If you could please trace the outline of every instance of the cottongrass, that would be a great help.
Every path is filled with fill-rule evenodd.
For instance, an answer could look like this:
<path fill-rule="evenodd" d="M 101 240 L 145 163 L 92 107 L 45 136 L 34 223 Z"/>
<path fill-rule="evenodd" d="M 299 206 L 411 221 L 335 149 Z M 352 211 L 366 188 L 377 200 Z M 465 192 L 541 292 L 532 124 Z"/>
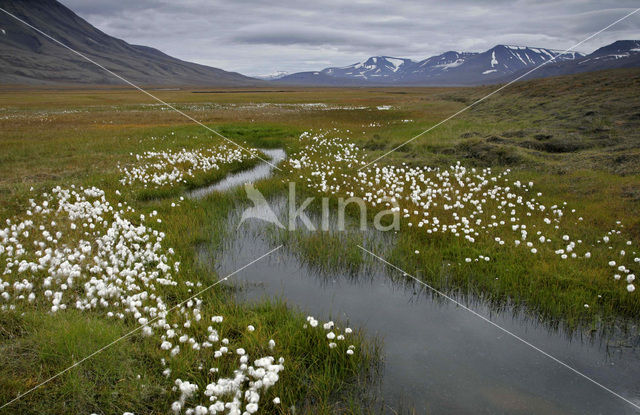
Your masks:
<path fill-rule="evenodd" d="M 214 148 L 204 148 L 191 150 L 183 149 L 176 151 L 165 150 L 161 151 L 149 151 L 135 155 L 138 165 L 130 166 L 118 166 L 124 177 L 119 181 L 123 185 L 130 185 L 138 182 L 146 187 L 157 187 L 187 183 L 189 178 L 193 178 L 198 174 L 205 173 L 215 170 L 219 170 L 222 165 L 240 162 L 252 157 L 250 153 L 242 149 L 222 144 Z M 254 148 L 251 152 L 258 152 Z"/>
<path fill-rule="evenodd" d="M 336 131 L 307 132 L 300 135 L 301 151 L 287 160 L 292 174 L 311 188 L 326 194 L 360 198 L 371 207 L 390 210 L 400 215 L 404 226 L 430 234 L 445 234 L 464 240 L 472 246 L 481 238 L 493 241 L 496 245 L 523 248 L 531 255 L 553 254 L 561 261 L 593 261 L 591 249 L 601 247 L 602 256 L 616 256 L 607 263 L 621 274 L 631 275 L 640 262 L 640 256 L 634 251 L 629 256 L 621 246 L 632 247 L 634 242 L 624 237 L 620 221 L 606 235 L 590 244 L 571 236 L 566 230 L 580 224 L 583 220 L 565 201 L 549 205 L 541 202 L 542 193 L 534 191 L 534 183 L 510 179 L 510 169 L 495 173 L 491 168 L 478 169 L 465 167 L 458 162 L 448 168 L 412 167 L 403 162 L 400 166 L 372 164 L 368 167 L 364 154 L 355 144 L 344 138 L 332 136 Z M 627 292 L 631 293 L 635 290 L 632 277 L 627 286 Z M 478 262 L 478 259 L 465 258 L 466 263 Z M 489 262 L 489 257 L 480 255 L 479 258 Z M 617 277 L 610 280 L 614 282 L 621 278 Z"/>
<path fill-rule="evenodd" d="M 150 319 L 163 315 L 167 307 L 160 296 L 155 294 L 159 286 L 177 285 L 172 274 L 179 271 L 179 262 L 173 260 L 173 250 L 163 248 L 162 243 L 166 235 L 145 225 L 145 215 L 136 215 L 132 208 L 122 203 L 114 205 L 107 200 L 103 191 L 94 187 L 64 189 L 57 186 L 38 203 L 31 198 L 25 220 L 6 220 L 6 227 L 0 230 L 0 266 L 4 265 L 0 284 L 1 310 L 14 309 L 17 302 L 34 303 L 41 300 L 50 304 L 49 309 L 52 313 L 71 307 L 81 310 L 99 309 L 106 310 L 109 317 L 123 319 L 127 313 L 143 324 Z"/>
<path fill-rule="evenodd" d="M 42 194 L 39 200 L 31 199 L 23 219 L 6 219 L 6 227 L 0 229 L 0 309 L 4 312 L 43 307 L 50 313 L 60 313 L 69 308 L 101 312 L 108 318 L 129 321 L 141 326 L 141 335 L 157 342 L 157 346 L 164 356 L 161 360 L 163 376 L 169 380 L 177 397 L 169 409 L 176 414 L 254 414 L 260 410 L 260 400 L 278 381 L 285 362 L 269 354 L 253 358 L 241 344 L 234 345 L 230 339 L 221 335 L 220 327 L 224 321 L 224 316 L 202 312 L 202 299 L 195 297 L 173 309 L 165 300 L 166 294 L 178 299 L 177 286 L 202 287 L 201 282 L 179 281 L 180 263 L 175 260 L 173 249 L 164 246 L 165 234 L 153 228 L 147 221 L 159 222 L 155 211 L 148 215 L 139 214 L 124 202 L 111 202 L 102 189 L 72 186 L 68 188 L 56 187 L 51 192 Z M 195 382 L 174 376 L 174 367 L 180 367 L 181 355 L 189 360 L 196 356 L 201 361 L 216 362 L 212 365 L 198 364 L 198 370 L 206 372 L 210 381 L 201 391 Z M 264 346 L 271 352 L 276 351 L 276 341 L 272 339 Z M 222 376 L 220 368 L 235 367 L 229 376 Z M 247 325 L 246 332 L 250 335 L 256 331 L 255 325 Z M 280 405 L 280 397 L 273 397 L 272 402 Z M 337 339 L 344 342 L 344 336 L 340 335 Z"/>
<path fill-rule="evenodd" d="M 333 321 L 328 321 L 322 324 L 322 329 L 327 332 L 325 335 L 326 339 L 330 340 L 327 344 L 330 349 L 335 349 L 338 345 L 334 340 L 338 342 L 344 342 L 347 336 L 353 333 L 353 330 L 351 328 L 347 327 L 342 331 L 337 327 Z M 319 324 L 318 320 L 312 316 L 307 316 L 307 324 L 305 324 L 304 328 L 308 328 L 312 330 L 317 328 Z M 354 345 L 349 345 L 346 350 L 346 355 L 353 355 L 355 347 Z"/>
<path fill-rule="evenodd" d="M 169 352 L 162 360 L 162 366 L 171 366 L 172 362 L 181 351 L 180 346 L 191 353 L 189 358 L 194 359 L 194 353 L 198 361 L 211 361 L 211 355 L 215 363 L 210 366 L 199 364 L 198 370 L 216 376 L 220 371 L 220 366 L 235 362 L 235 368 L 229 377 L 218 376 L 204 387 L 203 391 L 194 383 L 177 378 L 174 381 L 173 391 L 179 393 L 179 398 L 171 404 L 171 410 L 176 414 L 216 414 L 220 413 L 237 414 L 252 414 L 258 411 L 261 396 L 279 381 L 279 374 L 284 368 L 284 359 L 281 357 L 276 360 L 273 356 L 264 356 L 256 359 L 251 363 L 249 354 L 243 347 L 232 347 L 230 339 L 220 336 L 219 329 L 210 324 L 203 333 L 196 324 L 185 324 L 189 320 L 203 321 L 201 310 L 201 300 L 189 301 L 173 319 L 173 325 L 166 322 L 164 326 L 165 332 L 160 338 L 163 342 L 161 348 L 166 351 L 178 350 L 176 353 Z M 223 320 L 215 316 L 210 318 L 214 325 L 220 325 Z M 272 339 L 269 343 L 270 351 L 276 346 Z M 164 370 L 168 377 L 172 373 L 169 368 Z M 170 342 L 176 342 L 176 347 Z"/>

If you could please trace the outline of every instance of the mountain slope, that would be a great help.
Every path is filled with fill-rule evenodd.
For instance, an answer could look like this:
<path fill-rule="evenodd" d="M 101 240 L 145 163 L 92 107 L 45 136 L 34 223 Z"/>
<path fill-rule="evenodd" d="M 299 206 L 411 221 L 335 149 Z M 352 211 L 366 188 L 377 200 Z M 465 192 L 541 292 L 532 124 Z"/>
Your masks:
<path fill-rule="evenodd" d="M 116 73 L 135 83 L 150 85 L 203 85 L 238 86 L 256 84 L 261 82 L 240 74 L 176 59 L 150 47 L 134 45 L 105 34 L 55 0 L 0 0 L 0 7 L 22 19 L 70 47 L 82 53 Z M 2 83 L 44 84 L 66 83 L 111 84 L 121 84 L 121 81 L 9 16 L 0 11 L 0 71 Z"/>
<path fill-rule="evenodd" d="M 475 84 L 488 83 L 493 80 L 503 78 L 526 68 L 530 69 L 546 61 L 553 59 L 570 60 L 583 55 L 575 53 L 558 57 L 561 52 L 549 49 L 507 45 L 498 45 L 486 51 L 472 56 L 459 65 L 440 75 L 436 81 L 451 84 Z"/>
<path fill-rule="evenodd" d="M 371 57 L 366 61 L 343 67 L 326 68 L 319 73 L 331 77 L 361 79 L 376 82 L 395 79 L 396 75 L 401 74 L 416 63 L 409 59 L 389 57 L 390 56 L 378 56 Z"/>
<path fill-rule="evenodd" d="M 404 75 L 405 80 L 413 78 L 419 79 L 422 78 L 430 78 L 447 72 L 463 64 L 478 55 L 478 53 L 472 52 L 465 52 L 449 51 L 439 55 L 430 57 L 417 63 L 415 67 Z"/>
<path fill-rule="evenodd" d="M 608 45 L 600 48 L 588 55 L 579 58 L 570 62 L 561 62 L 549 64 L 542 67 L 531 74 L 527 76 L 523 79 L 541 78 L 553 76 L 568 75 L 603 70 L 621 68 L 640 67 L 640 40 L 620 40 Z M 526 71 L 518 72 L 514 76 L 524 75 Z"/>

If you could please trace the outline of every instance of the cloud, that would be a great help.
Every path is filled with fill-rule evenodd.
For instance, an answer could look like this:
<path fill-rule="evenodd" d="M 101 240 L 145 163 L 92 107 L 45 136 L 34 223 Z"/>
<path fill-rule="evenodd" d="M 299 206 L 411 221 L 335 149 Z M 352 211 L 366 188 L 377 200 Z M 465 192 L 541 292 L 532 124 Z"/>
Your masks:
<path fill-rule="evenodd" d="M 340 66 L 350 64 L 373 55 L 386 55 L 420 59 L 449 50 L 481 51 L 500 43 L 520 44 L 566 49 L 637 7 L 636 0 L 603 0 L 527 1 L 451 0 L 444 2 L 433 0 L 366 0 L 307 2 L 283 0 L 276 3 L 265 0 L 237 0 L 232 2 L 219 0 L 112 0 L 106 1 L 62 0 L 63 3 L 103 31 L 132 43 L 155 47 L 173 56 L 247 74 L 260 74 L 283 70 L 290 72 L 321 69 L 326 66 Z M 620 38 L 637 38 L 640 31 L 640 16 L 633 17 L 578 48 L 587 52 Z"/>
<path fill-rule="evenodd" d="M 351 31 L 319 27 L 303 28 L 305 27 L 283 29 L 266 25 L 245 29 L 240 29 L 230 40 L 238 43 L 262 45 L 266 44 L 279 46 L 302 45 L 316 46 L 321 45 L 332 46 L 346 46 L 350 49 L 359 48 L 402 47 L 405 42 L 398 36 L 373 35 L 356 31 Z"/>

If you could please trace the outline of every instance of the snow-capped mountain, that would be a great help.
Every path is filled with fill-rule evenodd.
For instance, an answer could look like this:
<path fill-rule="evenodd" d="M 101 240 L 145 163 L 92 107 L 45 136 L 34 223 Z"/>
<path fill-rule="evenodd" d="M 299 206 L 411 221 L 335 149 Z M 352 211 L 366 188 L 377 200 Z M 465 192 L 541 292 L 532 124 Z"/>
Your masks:
<path fill-rule="evenodd" d="M 575 52 L 564 54 L 560 51 L 550 49 L 508 45 L 498 45 L 484 52 L 473 54 L 467 54 L 459 59 L 451 66 L 445 66 L 446 70 L 442 70 L 438 72 L 417 73 L 403 80 L 413 83 L 431 80 L 447 84 L 478 84 L 487 83 L 493 80 L 502 79 L 523 69 L 530 69 L 550 60 L 557 61 L 570 61 L 585 55 Z"/>
<path fill-rule="evenodd" d="M 575 60 L 560 62 L 546 65 L 526 77 L 528 79 L 572 74 L 602 70 L 621 68 L 640 67 L 640 40 L 620 40 L 600 48 L 588 55 L 576 58 Z M 526 69 L 512 75 L 515 77 L 525 74 Z"/>
<path fill-rule="evenodd" d="M 640 51 L 640 41 L 620 41 L 598 50 L 587 56 L 578 52 L 567 52 L 546 48 L 509 45 L 498 45 L 484 52 L 467 52 L 451 51 L 419 61 L 414 61 L 410 59 L 381 56 L 372 57 L 364 61 L 344 67 L 333 67 L 314 72 L 304 72 L 292 74 L 281 78 L 279 82 L 316 85 L 369 85 L 373 84 L 392 85 L 470 85 L 501 82 L 506 82 L 548 61 L 544 67 L 563 66 L 565 71 L 571 71 L 569 68 L 578 63 L 590 59 L 606 60 L 627 58 Z"/>
<path fill-rule="evenodd" d="M 270 74 L 258 75 L 252 77 L 263 80 L 277 80 L 289 75 L 289 73 L 285 71 L 277 71 Z"/>
<path fill-rule="evenodd" d="M 583 62 L 587 62 L 591 60 L 612 61 L 632 57 L 630 56 L 640 54 L 640 40 L 620 40 L 598 49 L 588 56 L 588 58 Z"/>
<path fill-rule="evenodd" d="M 563 55 L 563 51 L 540 48 L 534 48 L 523 46 L 503 45 L 499 45 L 478 55 L 476 61 L 481 67 L 483 76 L 493 73 L 505 73 L 514 72 L 524 68 L 537 66 L 549 60 L 560 61 L 570 61 L 585 55 L 577 52 L 569 52 Z"/>
<path fill-rule="evenodd" d="M 434 75 L 461 66 L 470 59 L 478 55 L 478 53 L 472 52 L 465 52 L 449 51 L 439 55 L 430 57 L 417 63 L 416 67 L 411 70 L 410 74 L 429 74 Z"/>
<path fill-rule="evenodd" d="M 415 64 L 412 60 L 403 58 L 397 58 L 386 56 L 371 57 L 365 61 L 356 63 L 345 67 L 331 67 L 320 71 L 320 74 L 334 77 L 348 77 L 357 79 L 370 80 L 375 81 L 389 79 L 394 79 L 397 75 L 402 73 Z"/>

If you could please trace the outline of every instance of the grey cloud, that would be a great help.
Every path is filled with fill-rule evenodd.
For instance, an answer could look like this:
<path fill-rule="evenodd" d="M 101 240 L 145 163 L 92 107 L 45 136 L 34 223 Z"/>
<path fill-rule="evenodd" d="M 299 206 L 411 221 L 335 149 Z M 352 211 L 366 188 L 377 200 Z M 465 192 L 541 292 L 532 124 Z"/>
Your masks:
<path fill-rule="evenodd" d="M 231 38 L 232 41 L 240 43 L 264 45 L 262 44 L 279 45 L 349 45 L 349 47 L 398 47 L 402 45 L 403 41 L 395 36 L 389 37 L 374 35 L 370 35 L 358 32 L 339 30 L 333 30 L 329 28 L 303 28 L 283 29 L 267 27 L 261 27 L 248 30 L 242 30 Z"/>
<path fill-rule="evenodd" d="M 567 48 L 637 7 L 637 0 L 494 1 L 484 0 L 450 0 L 446 2 L 434 0 L 366 0 L 301 2 L 296 0 L 271 1 L 265 0 L 182 0 L 62 0 L 62 2 L 105 32 L 133 43 L 151 46 L 177 57 L 248 74 L 261 74 L 280 70 L 293 71 L 314 70 L 329 66 L 342 66 L 379 54 L 420 59 L 449 50 L 481 51 L 499 43 L 513 43 L 562 49 Z M 577 49 L 588 52 L 620 38 L 640 38 L 640 14 L 605 32 Z"/>

